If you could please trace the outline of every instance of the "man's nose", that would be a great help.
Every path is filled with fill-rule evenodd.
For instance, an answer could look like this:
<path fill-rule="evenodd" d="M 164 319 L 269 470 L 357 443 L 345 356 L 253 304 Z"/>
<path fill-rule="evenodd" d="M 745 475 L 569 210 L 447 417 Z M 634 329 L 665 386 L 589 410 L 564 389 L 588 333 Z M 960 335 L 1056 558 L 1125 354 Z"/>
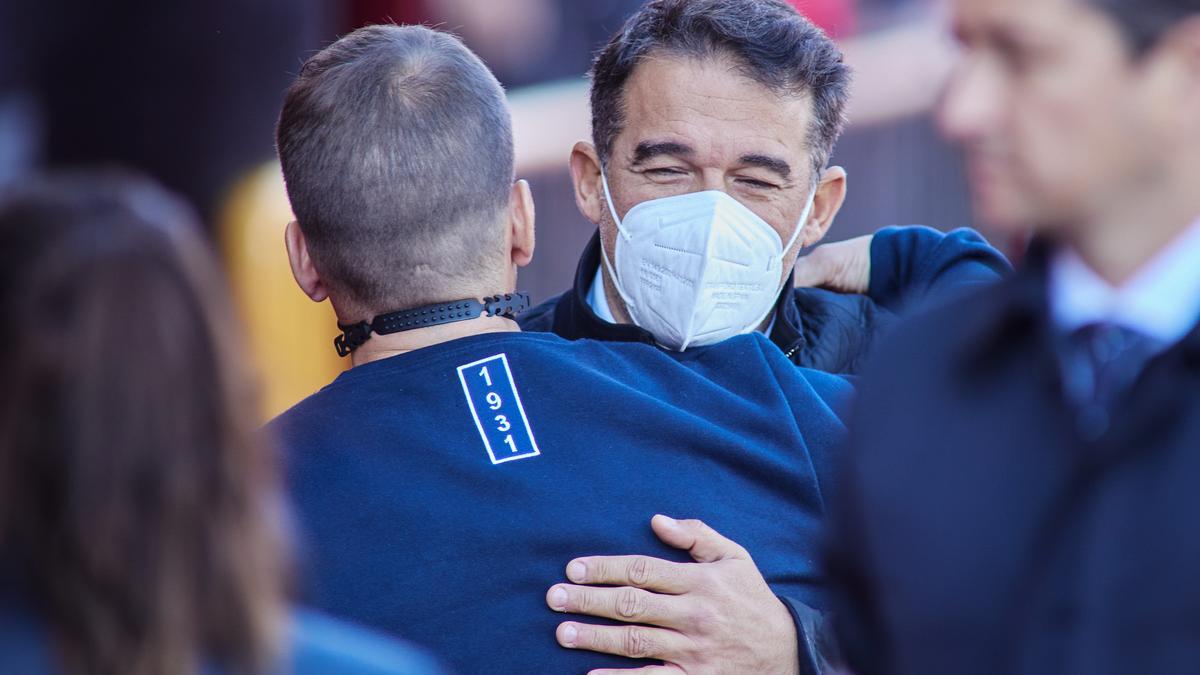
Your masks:
<path fill-rule="evenodd" d="M 728 192 L 728 188 L 724 171 L 719 169 L 712 168 L 701 171 L 699 175 L 699 183 L 695 191 L 703 191 L 714 190 Z"/>
<path fill-rule="evenodd" d="M 962 143 L 977 141 L 989 134 L 997 123 L 1001 93 L 1000 78 L 987 63 L 977 59 L 971 59 L 960 65 L 949 81 L 941 101 L 938 112 L 938 122 L 943 134 L 951 140 Z"/>

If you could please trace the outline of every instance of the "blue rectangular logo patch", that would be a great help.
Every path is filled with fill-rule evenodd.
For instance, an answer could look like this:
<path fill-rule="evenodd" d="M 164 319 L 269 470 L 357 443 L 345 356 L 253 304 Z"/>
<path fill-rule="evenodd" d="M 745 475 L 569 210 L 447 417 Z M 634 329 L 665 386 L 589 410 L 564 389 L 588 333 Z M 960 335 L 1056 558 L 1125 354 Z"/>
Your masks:
<path fill-rule="evenodd" d="M 468 405 L 492 463 L 497 464 L 536 456 L 540 454 L 513 379 L 506 355 L 503 353 L 460 366 L 457 370 Z"/>

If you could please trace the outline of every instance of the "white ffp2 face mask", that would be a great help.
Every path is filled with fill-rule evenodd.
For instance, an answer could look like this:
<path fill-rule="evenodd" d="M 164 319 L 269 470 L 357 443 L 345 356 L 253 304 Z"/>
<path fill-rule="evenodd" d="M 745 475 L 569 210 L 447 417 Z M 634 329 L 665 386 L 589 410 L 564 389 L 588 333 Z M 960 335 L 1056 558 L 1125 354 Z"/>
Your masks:
<path fill-rule="evenodd" d="M 601 245 L 603 261 L 634 323 L 652 334 L 660 345 L 680 352 L 688 347 L 710 345 L 733 336 L 754 331 L 773 310 L 783 283 L 782 260 L 801 235 L 813 207 L 814 191 L 790 240 L 785 245 L 775 230 L 752 211 L 722 191 L 711 190 L 655 199 L 637 204 L 621 219 L 617 216 L 603 171 L 602 180 L 609 211 L 618 229 L 615 250 L 615 271 Z"/>

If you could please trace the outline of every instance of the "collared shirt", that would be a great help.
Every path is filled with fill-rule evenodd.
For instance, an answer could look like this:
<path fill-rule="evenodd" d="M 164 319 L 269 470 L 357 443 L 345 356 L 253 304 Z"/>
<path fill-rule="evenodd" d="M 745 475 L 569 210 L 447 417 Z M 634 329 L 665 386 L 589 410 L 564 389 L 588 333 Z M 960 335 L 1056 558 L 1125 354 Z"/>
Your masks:
<path fill-rule="evenodd" d="M 1110 323 L 1135 330 L 1153 339 L 1165 348 L 1180 341 L 1200 321 L 1200 220 L 1198 220 L 1168 247 L 1159 253 L 1131 279 L 1119 287 L 1114 287 L 1099 276 L 1072 250 L 1062 249 L 1052 258 L 1050 274 L 1050 299 L 1052 316 L 1060 329 L 1070 332 L 1089 324 Z"/>
<path fill-rule="evenodd" d="M 1191 514 L 1200 511 L 1200 491 L 1195 490 L 1200 454 L 1200 328 L 1193 329 L 1143 374 L 1101 438 L 1083 438 L 1056 375 L 1061 326 L 1050 309 L 1049 274 L 1054 253 L 1036 241 L 1016 278 L 931 311 L 897 329 L 881 346 L 861 380 L 834 500 L 827 571 L 842 602 L 833 608 L 847 637 L 847 666 L 859 672 L 886 672 L 896 675 L 943 673 L 1084 675 L 1153 672 L 1157 675 L 1193 675 L 1200 660 L 1200 596 L 1191 580 L 1200 564 L 1200 543 Z"/>
<path fill-rule="evenodd" d="M 609 323 L 617 323 L 611 311 L 604 289 L 601 269 L 598 266 L 592 284 L 587 296 L 588 304 L 599 318 Z M 776 323 L 776 313 L 772 312 L 770 321 L 765 330 L 759 331 L 769 337 Z"/>
<path fill-rule="evenodd" d="M 604 291 L 601 269 L 598 266 L 592 284 L 587 297 L 588 303 L 591 308 L 599 318 L 609 323 L 617 323 L 612 313 Z"/>

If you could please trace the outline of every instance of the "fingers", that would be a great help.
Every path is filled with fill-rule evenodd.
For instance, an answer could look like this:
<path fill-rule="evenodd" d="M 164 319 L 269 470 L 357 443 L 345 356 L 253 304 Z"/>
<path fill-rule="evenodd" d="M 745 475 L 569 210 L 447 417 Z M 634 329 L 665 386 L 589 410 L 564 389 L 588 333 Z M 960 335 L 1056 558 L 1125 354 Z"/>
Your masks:
<path fill-rule="evenodd" d="M 690 651 L 691 641 L 677 632 L 665 629 L 640 626 L 602 626 L 573 622 L 564 622 L 556 629 L 556 638 L 560 645 L 567 648 L 593 651 L 640 659 L 654 659 L 677 662 Z"/>
<path fill-rule="evenodd" d="M 595 556 L 576 559 L 567 564 L 566 575 L 569 580 L 578 584 L 600 584 L 641 588 L 661 593 L 680 594 L 693 590 L 694 583 L 690 578 L 686 564 L 676 563 L 645 556 Z"/>
<path fill-rule="evenodd" d="M 663 515 L 655 515 L 650 523 L 658 537 L 665 543 L 675 548 L 687 550 L 697 562 L 712 562 L 728 559 L 750 559 L 748 552 L 738 544 L 722 536 L 702 521 L 696 520 L 676 520 Z"/>
<path fill-rule="evenodd" d="M 870 252 L 873 235 L 865 235 L 844 241 L 817 246 L 808 254 L 799 258 L 795 267 L 794 284 L 799 287 L 807 286 L 825 288 L 844 293 L 864 293 L 868 290 L 870 279 Z"/>
<path fill-rule="evenodd" d="M 830 266 L 827 262 L 827 258 L 824 254 L 824 247 L 818 247 L 806 255 L 798 258 L 794 271 L 793 283 L 797 287 L 822 287 L 830 283 L 833 275 L 830 270 Z"/>
<path fill-rule="evenodd" d="M 595 587 L 558 584 L 547 591 L 546 602 L 555 611 L 576 613 L 633 623 L 640 623 L 679 629 L 689 624 L 691 600 L 686 596 L 662 595 L 631 587 Z"/>

